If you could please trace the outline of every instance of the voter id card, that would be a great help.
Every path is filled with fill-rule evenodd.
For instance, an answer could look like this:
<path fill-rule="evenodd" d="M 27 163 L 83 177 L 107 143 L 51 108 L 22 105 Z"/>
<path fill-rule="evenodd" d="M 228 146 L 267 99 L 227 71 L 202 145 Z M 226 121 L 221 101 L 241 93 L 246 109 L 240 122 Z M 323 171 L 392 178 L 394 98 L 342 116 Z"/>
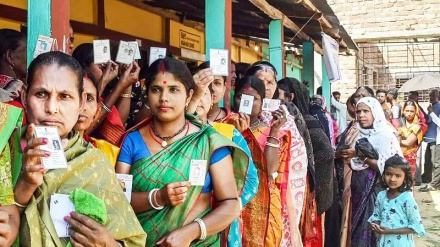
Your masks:
<path fill-rule="evenodd" d="M 191 186 L 204 186 L 205 182 L 207 167 L 207 160 L 191 160 L 190 169 L 189 180 L 191 184 Z"/>
<path fill-rule="evenodd" d="M 246 114 L 250 115 L 252 112 L 254 97 L 254 96 L 243 94 L 242 93 L 241 97 L 239 109 L 239 112 L 242 112 Z"/>
<path fill-rule="evenodd" d="M 35 126 L 35 137 L 40 138 L 47 138 L 47 144 L 39 146 L 39 149 L 50 152 L 50 156 L 41 158 L 42 163 L 46 169 L 54 169 L 67 168 L 67 161 L 66 159 L 57 127 L 51 126 Z"/>
<path fill-rule="evenodd" d="M 263 98 L 263 102 L 262 109 L 264 111 L 268 111 L 273 112 L 279 109 L 281 102 L 279 99 L 269 99 L 265 98 L 264 100 Z"/>
<path fill-rule="evenodd" d="M 51 196 L 50 201 L 50 215 L 52 219 L 55 229 L 57 233 L 58 237 L 62 238 L 66 237 L 70 237 L 69 230 L 71 226 L 63 218 L 67 216 L 70 216 L 70 212 L 75 211 L 75 207 L 67 194 L 58 194 L 56 193 Z"/>

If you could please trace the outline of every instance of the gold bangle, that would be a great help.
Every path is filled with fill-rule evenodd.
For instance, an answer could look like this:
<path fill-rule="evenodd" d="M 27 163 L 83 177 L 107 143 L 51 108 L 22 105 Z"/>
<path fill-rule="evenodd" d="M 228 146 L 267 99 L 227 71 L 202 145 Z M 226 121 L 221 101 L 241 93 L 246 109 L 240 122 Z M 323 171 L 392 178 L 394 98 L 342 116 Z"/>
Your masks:
<path fill-rule="evenodd" d="M 133 98 L 132 94 L 121 94 L 120 97 L 123 98 Z"/>
<path fill-rule="evenodd" d="M 24 205 L 14 201 L 14 205 L 15 205 L 20 208 L 27 208 L 28 205 Z"/>

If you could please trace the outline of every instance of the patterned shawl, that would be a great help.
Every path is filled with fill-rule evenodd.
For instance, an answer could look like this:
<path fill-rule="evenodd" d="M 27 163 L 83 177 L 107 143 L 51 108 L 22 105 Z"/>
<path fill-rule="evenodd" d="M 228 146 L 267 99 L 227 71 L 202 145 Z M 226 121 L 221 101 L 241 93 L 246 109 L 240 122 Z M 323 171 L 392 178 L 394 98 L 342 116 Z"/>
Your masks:
<path fill-rule="evenodd" d="M 8 205 L 12 205 L 14 201 L 13 186 L 16 182 L 20 170 L 19 166 L 14 165 L 22 161 L 19 159 L 15 159 L 15 152 L 11 152 L 12 150 L 16 150 L 19 144 L 21 120 L 22 113 L 20 109 L 0 102 L 0 177 L 0 204 L 4 206 Z"/>
<path fill-rule="evenodd" d="M 108 216 L 108 222 L 104 225 L 115 239 L 124 242 L 125 246 L 145 246 L 145 233 L 137 220 L 135 215 L 122 190 L 113 168 L 108 161 L 104 154 L 80 137 L 76 131 L 72 131 L 69 136 L 69 140 L 64 152 L 68 162 L 68 169 L 61 169 L 49 170 L 44 176 L 44 183 L 38 187 L 30 201 L 22 217 L 20 227 L 20 242 L 21 246 L 43 247 L 56 247 L 66 246 L 69 239 L 67 238 L 60 239 L 57 234 L 51 218 L 49 208 L 50 196 L 55 193 L 65 194 L 69 194 L 76 188 L 81 188 L 92 193 L 105 202 Z"/>

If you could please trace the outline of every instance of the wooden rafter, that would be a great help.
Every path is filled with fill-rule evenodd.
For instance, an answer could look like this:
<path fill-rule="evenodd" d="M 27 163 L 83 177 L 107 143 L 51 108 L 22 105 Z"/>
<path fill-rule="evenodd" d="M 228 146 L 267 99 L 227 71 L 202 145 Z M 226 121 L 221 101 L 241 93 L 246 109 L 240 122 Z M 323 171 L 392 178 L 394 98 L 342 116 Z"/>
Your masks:
<path fill-rule="evenodd" d="M 314 44 L 315 51 L 321 54 L 323 54 L 322 48 L 313 40 L 310 37 L 310 36 L 303 32 L 299 26 L 298 26 L 289 18 L 286 15 L 276 8 L 272 6 L 265 0 L 249 0 L 249 1 L 262 11 L 271 18 L 273 19 L 277 19 L 282 20 L 283 26 L 292 30 L 299 35 L 297 35 L 297 36 L 304 40 L 308 41 L 312 41 Z"/>
<path fill-rule="evenodd" d="M 318 21 L 324 26 L 322 27 L 330 28 L 331 30 L 332 26 L 331 23 L 327 20 L 320 10 L 312 3 L 308 0 L 293 0 L 291 1 L 297 4 L 301 4 L 308 10 L 314 13 L 318 13 L 319 15 Z"/>

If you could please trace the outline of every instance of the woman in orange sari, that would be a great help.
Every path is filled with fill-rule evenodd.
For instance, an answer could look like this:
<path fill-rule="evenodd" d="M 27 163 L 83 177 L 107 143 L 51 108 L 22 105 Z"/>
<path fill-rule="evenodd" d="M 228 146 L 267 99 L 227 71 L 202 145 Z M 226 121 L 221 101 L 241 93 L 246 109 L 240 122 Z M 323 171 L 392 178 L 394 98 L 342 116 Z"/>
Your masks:
<path fill-rule="evenodd" d="M 401 122 L 400 126 L 401 126 L 398 130 L 400 138 L 399 139 L 403 155 L 410 165 L 412 175 L 415 176 L 416 168 L 417 153 L 419 146 L 422 141 L 423 137 L 422 126 L 419 116 L 419 109 L 417 104 L 413 100 L 409 100 L 405 102 L 402 112 Z"/>
<path fill-rule="evenodd" d="M 293 230 L 284 228 L 283 219 L 283 211 L 292 213 L 286 217 L 288 222 L 290 218 L 296 218 L 295 210 L 283 210 L 283 207 L 292 207 L 292 199 L 289 192 L 283 195 L 284 188 L 281 186 L 282 182 L 286 177 L 288 168 L 287 164 L 290 154 L 291 139 L 290 132 L 281 130 L 281 128 L 286 122 L 287 115 L 285 109 L 281 109 L 273 112 L 273 120 L 270 126 L 266 126 L 259 118 L 262 105 L 262 100 L 265 94 L 265 87 L 264 82 L 256 77 L 250 76 L 246 76 L 236 83 L 235 106 L 239 106 L 242 94 L 250 95 L 254 97 L 250 119 L 250 130 L 244 131 L 242 133 L 248 143 L 258 174 L 260 182 L 257 194 L 246 206 L 243 210 L 243 222 L 244 226 L 243 241 L 243 246 L 261 246 L 263 242 L 265 246 L 297 246 L 298 243 L 293 243 L 299 239 L 293 237 L 296 233 L 297 225 L 291 225 Z M 284 239 L 287 235 L 290 239 L 287 244 Z"/>

